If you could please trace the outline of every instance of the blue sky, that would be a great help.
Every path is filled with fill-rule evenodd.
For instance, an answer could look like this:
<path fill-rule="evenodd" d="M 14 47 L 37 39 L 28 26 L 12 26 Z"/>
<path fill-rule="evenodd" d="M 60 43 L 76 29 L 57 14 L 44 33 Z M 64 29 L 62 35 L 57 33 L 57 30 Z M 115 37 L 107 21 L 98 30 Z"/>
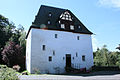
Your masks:
<path fill-rule="evenodd" d="M 5 17 L 9 18 L 9 20 L 14 22 L 17 27 L 19 24 L 23 25 L 26 31 L 28 30 L 30 25 L 31 25 L 35 18 L 35 16 L 37 13 L 41 5 L 46 5 L 51 6 L 68 9 L 75 14 L 80 21 L 90 30 L 96 35 L 94 35 L 92 36 L 93 42 L 93 47 L 95 51 L 97 47 L 102 47 L 105 43 L 110 51 L 114 51 L 117 49 L 115 49 L 120 43 L 120 7 L 120 0 L 1 0 L 0 3 L 0 14 L 4 15 Z"/>

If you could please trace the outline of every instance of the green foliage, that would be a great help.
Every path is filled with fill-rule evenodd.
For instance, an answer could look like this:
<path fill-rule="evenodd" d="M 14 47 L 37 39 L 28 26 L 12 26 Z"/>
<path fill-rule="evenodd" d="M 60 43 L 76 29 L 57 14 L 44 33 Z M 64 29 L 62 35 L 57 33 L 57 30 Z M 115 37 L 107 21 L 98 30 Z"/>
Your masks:
<path fill-rule="evenodd" d="M 18 77 L 18 75 L 16 71 L 11 68 L 9 68 L 5 65 L 0 65 L 0 80 L 19 80 Z"/>
<path fill-rule="evenodd" d="M 13 34 L 12 30 L 16 29 L 15 28 L 14 24 L 8 20 L 8 19 L 1 15 L 0 16 L 0 53 L 1 51 L 4 47 L 7 41 L 9 41 L 9 39 L 12 35 Z"/>
<path fill-rule="evenodd" d="M 21 73 L 23 75 L 32 75 L 26 70 Z"/>
<path fill-rule="evenodd" d="M 1 64 L 5 64 L 5 61 L 9 61 L 8 58 L 7 58 L 7 60 L 6 60 L 4 60 L 5 56 L 2 56 L 6 54 L 2 54 L 3 50 L 5 51 L 6 47 L 9 47 L 9 42 L 14 42 L 16 46 L 17 45 L 20 45 L 21 48 L 18 53 L 17 51 L 16 53 L 15 49 L 9 52 L 10 53 L 7 53 L 12 55 L 12 53 L 14 57 L 10 57 L 10 59 L 9 57 L 10 61 L 14 61 L 12 62 L 13 63 L 9 62 L 11 64 L 8 65 L 13 65 L 15 63 L 16 59 L 15 61 L 14 58 L 16 55 L 20 55 L 20 54 L 24 56 L 25 56 L 26 48 L 26 43 L 25 38 L 26 34 L 22 25 L 18 25 L 18 27 L 17 29 L 14 23 L 9 21 L 9 19 L 4 17 L 5 16 L 0 15 L 0 62 Z M 22 63 L 23 59 L 21 60 L 20 57 L 15 57 L 19 59 L 19 61 L 17 62 L 20 62 L 25 65 L 26 64 Z M 14 65 L 19 64 L 21 63 L 19 63 L 17 63 Z M 5 55 L 8 57 L 9 55 Z"/>
<path fill-rule="evenodd" d="M 108 50 L 106 45 L 105 45 L 100 49 L 98 48 L 96 52 L 93 53 L 94 57 L 94 65 L 97 66 L 120 66 L 120 52 L 111 52 Z"/>

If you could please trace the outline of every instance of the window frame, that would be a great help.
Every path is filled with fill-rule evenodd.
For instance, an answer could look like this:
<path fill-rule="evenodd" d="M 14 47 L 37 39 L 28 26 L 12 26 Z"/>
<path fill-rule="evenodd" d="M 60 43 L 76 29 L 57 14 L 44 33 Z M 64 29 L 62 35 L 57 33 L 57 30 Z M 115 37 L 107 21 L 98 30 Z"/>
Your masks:
<path fill-rule="evenodd" d="M 65 24 L 61 24 L 61 28 L 64 29 L 65 29 Z"/>
<path fill-rule="evenodd" d="M 70 25 L 70 29 L 73 30 L 75 29 L 74 25 Z"/>

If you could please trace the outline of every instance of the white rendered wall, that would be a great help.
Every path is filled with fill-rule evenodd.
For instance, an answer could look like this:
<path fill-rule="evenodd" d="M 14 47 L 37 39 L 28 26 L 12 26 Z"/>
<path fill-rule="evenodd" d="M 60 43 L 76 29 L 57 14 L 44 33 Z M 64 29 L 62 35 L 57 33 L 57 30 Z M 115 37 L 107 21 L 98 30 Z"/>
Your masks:
<path fill-rule="evenodd" d="M 74 64 L 80 64 L 80 68 L 84 68 L 86 67 L 87 69 L 91 68 L 92 65 L 93 67 L 93 55 L 92 46 L 91 35 L 85 34 L 74 33 L 70 32 L 60 31 L 49 30 L 35 29 L 32 28 L 31 31 L 31 58 L 29 55 L 30 60 L 29 61 L 31 60 L 31 69 L 30 73 L 31 71 L 33 74 L 35 69 L 39 69 L 41 73 L 58 73 L 55 69 L 55 68 L 59 68 L 59 73 L 64 73 L 65 71 L 66 59 L 66 54 L 71 54 L 71 63 Z M 44 52 L 42 49 L 42 45 L 46 45 L 46 49 Z M 52 61 L 50 62 L 48 61 L 48 57 L 51 56 L 52 56 Z M 85 61 L 82 61 L 82 55 L 85 55 Z M 80 40 L 77 40 L 77 36 L 80 36 Z M 55 37 L 55 33 L 56 34 L 58 35 L 56 39 Z M 76 52 L 78 53 L 78 57 L 76 57 Z M 53 51 L 55 51 L 55 55 L 53 55 Z M 64 56 L 64 60 L 63 58 Z M 74 56 L 74 60 L 73 58 Z"/>
<path fill-rule="evenodd" d="M 32 48 L 31 43 L 31 39 L 32 41 L 31 35 L 31 31 L 33 30 L 31 30 L 27 38 L 26 45 L 26 69 L 29 70 L 27 71 L 31 73 L 31 46 Z"/>

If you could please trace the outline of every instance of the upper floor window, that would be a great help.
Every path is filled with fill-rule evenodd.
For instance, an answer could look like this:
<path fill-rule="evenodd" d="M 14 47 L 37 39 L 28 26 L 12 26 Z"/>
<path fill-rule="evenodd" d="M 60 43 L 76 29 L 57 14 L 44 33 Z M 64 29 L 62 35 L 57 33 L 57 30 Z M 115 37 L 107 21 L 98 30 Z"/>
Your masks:
<path fill-rule="evenodd" d="M 45 51 L 45 45 L 42 45 L 42 50 Z"/>
<path fill-rule="evenodd" d="M 81 39 L 80 38 L 80 36 L 77 36 L 77 40 Z"/>
<path fill-rule="evenodd" d="M 60 17 L 61 19 L 66 20 L 72 21 L 72 18 L 69 12 L 67 10 L 66 12 L 62 13 Z"/>
<path fill-rule="evenodd" d="M 55 51 L 53 51 L 53 55 L 55 56 Z"/>
<path fill-rule="evenodd" d="M 63 24 L 61 24 L 61 28 L 64 29 L 65 29 L 65 25 Z"/>
<path fill-rule="evenodd" d="M 85 61 L 85 55 L 82 56 L 82 61 Z"/>
<path fill-rule="evenodd" d="M 78 53 L 76 51 L 76 57 L 78 57 Z"/>
<path fill-rule="evenodd" d="M 70 29 L 73 30 L 74 30 L 74 26 L 72 25 L 70 25 Z"/>

